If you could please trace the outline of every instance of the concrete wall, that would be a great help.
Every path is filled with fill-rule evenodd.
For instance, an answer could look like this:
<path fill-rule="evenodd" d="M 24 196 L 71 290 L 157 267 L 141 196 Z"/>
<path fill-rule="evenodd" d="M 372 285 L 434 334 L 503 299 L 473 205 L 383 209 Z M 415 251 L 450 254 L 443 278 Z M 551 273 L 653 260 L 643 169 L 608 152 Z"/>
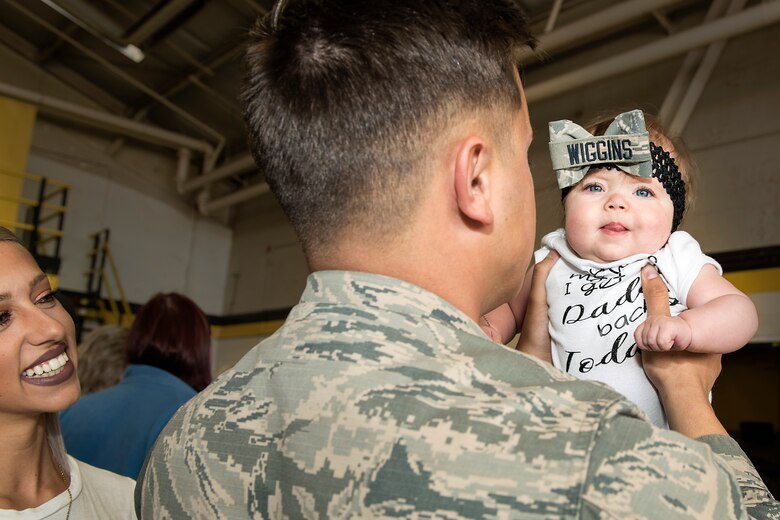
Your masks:
<path fill-rule="evenodd" d="M 201 217 L 192 209 L 165 203 L 103 176 L 97 176 L 74 167 L 33 154 L 28 159 L 28 171 L 71 184 L 61 252 L 62 263 L 59 282 L 62 288 L 80 291 L 87 289 L 85 273 L 89 267 L 88 255 L 93 246 L 89 235 L 105 228 L 110 230 L 110 246 L 128 301 L 142 303 L 157 292 L 180 292 L 192 298 L 209 314 L 223 314 L 224 300 L 232 235 L 231 230 L 211 220 Z"/>

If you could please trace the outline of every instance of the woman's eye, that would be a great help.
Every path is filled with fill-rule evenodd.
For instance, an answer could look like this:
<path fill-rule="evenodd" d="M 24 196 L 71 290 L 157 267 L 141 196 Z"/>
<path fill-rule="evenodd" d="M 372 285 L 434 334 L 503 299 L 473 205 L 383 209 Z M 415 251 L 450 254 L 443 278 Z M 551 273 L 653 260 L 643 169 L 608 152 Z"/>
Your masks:
<path fill-rule="evenodd" d="M 589 184 L 584 187 L 584 191 L 595 192 L 601 192 L 604 190 L 603 189 L 600 185 L 596 184 Z"/>
<path fill-rule="evenodd" d="M 9 311 L 5 311 L 0 313 L 0 328 L 4 327 L 7 325 L 11 318 L 11 314 Z"/>
<path fill-rule="evenodd" d="M 641 188 L 637 190 L 636 190 L 635 194 L 640 197 L 646 198 L 648 197 L 652 197 L 653 195 L 652 191 L 646 188 Z"/>
<path fill-rule="evenodd" d="M 37 305 L 48 306 L 53 305 L 56 301 L 55 292 L 50 292 L 40 297 L 36 302 Z"/>

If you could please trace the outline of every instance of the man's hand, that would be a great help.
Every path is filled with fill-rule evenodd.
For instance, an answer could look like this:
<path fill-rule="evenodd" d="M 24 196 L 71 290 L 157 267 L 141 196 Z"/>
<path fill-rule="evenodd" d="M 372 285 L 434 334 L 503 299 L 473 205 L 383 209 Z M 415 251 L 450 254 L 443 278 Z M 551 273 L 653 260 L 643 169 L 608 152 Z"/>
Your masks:
<path fill-rule="evenodd" d="M 634 338 L 639 348 L 646 350 L 656 351 L 685 350 L 691 343 L 692 333 L 689 324 L 679 317 L 671 317 L 667 289 L 654 267 L 647 265 L 642 271 L 642 285 L 647 305 L 647 319 L 636 328 Z"/>
<path fill-rule="evenodd" d="M 717 354 L 699 354 L 685 351 L 663 352 L 642 351 L 642 361 L 646 374 L 658 391 L 671 429 L 693 438 L 710 434 L 728 434 L 715 415 L 709 401 L 709 394 L 720 372 L 721 366 L 721 356 Z M 648 318 L 656 316 L 670 316 L 667 289 L 654 267 L 646 266 L 642 271 L 642 284 L 647 306 Z"/>
<path fill-rule="evenodd" d="M 521 332 L 516 348 L 523 352 L 548 362 L 552 364 L 551 349 L 551 343 L 548 325 L 548 309 L 545 284 L 547 278 L 555 262 L 560 257 L 556 251 L 551 251 L 546 258 L 534 266 L 530 291 L 528 298 Z"/>

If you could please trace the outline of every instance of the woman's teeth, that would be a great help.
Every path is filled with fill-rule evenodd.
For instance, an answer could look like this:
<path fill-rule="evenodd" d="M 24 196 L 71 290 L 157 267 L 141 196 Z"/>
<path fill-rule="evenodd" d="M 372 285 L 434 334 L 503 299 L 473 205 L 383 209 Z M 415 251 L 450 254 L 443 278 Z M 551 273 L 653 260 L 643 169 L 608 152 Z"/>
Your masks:
<path fill-rule="evenodd" d="M 62 354 L 58 356 L 26 370 L 22 374 L 23 376 L 35 378 L 41 378 L 50 377 L 59 374 L 69 360 L 67 354 L 63 352 Z"/>

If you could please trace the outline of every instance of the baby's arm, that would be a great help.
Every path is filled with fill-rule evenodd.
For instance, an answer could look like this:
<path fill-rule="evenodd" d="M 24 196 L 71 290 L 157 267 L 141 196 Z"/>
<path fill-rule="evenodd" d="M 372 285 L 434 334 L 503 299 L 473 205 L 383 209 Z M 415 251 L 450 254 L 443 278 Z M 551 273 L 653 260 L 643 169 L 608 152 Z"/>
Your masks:
<path fill-rule="evenodd" d="M 533 267 L 527 272 L 522 286 L 516 295 L 508 303 L 504 304 L 482 316 L 480 320 L 480 325 L 484 332 L 495 342 L 505 344 L 512 340 L 521 329 L 531 283 L 533 271 Z"/>
<path fill-rule="evenodd" d="M 479 324 L 482 329 L 494 342 L 504 344 L 510 341 L 514 336 L 516 332 L 516 321 L 511 309 L 510 305 L 506 303 L 487 313 L 480 318 Z"/>
<path fill-rule="evenodd" d="M 664 351 L 669 350 L 687 350 L 695 352 L 726 353 L 736 350 L 746 344 L 757 330 L 757 313 L 754 305 L 750 299 L 719 274 L 714 266 L 707 264 L 702 269 L 689 290 L 686 304 L 688 309 L 675 317 L 661 316 L 649 316 L 637 329 L 634 336 L 638 346 L 646 350 Z"/>

